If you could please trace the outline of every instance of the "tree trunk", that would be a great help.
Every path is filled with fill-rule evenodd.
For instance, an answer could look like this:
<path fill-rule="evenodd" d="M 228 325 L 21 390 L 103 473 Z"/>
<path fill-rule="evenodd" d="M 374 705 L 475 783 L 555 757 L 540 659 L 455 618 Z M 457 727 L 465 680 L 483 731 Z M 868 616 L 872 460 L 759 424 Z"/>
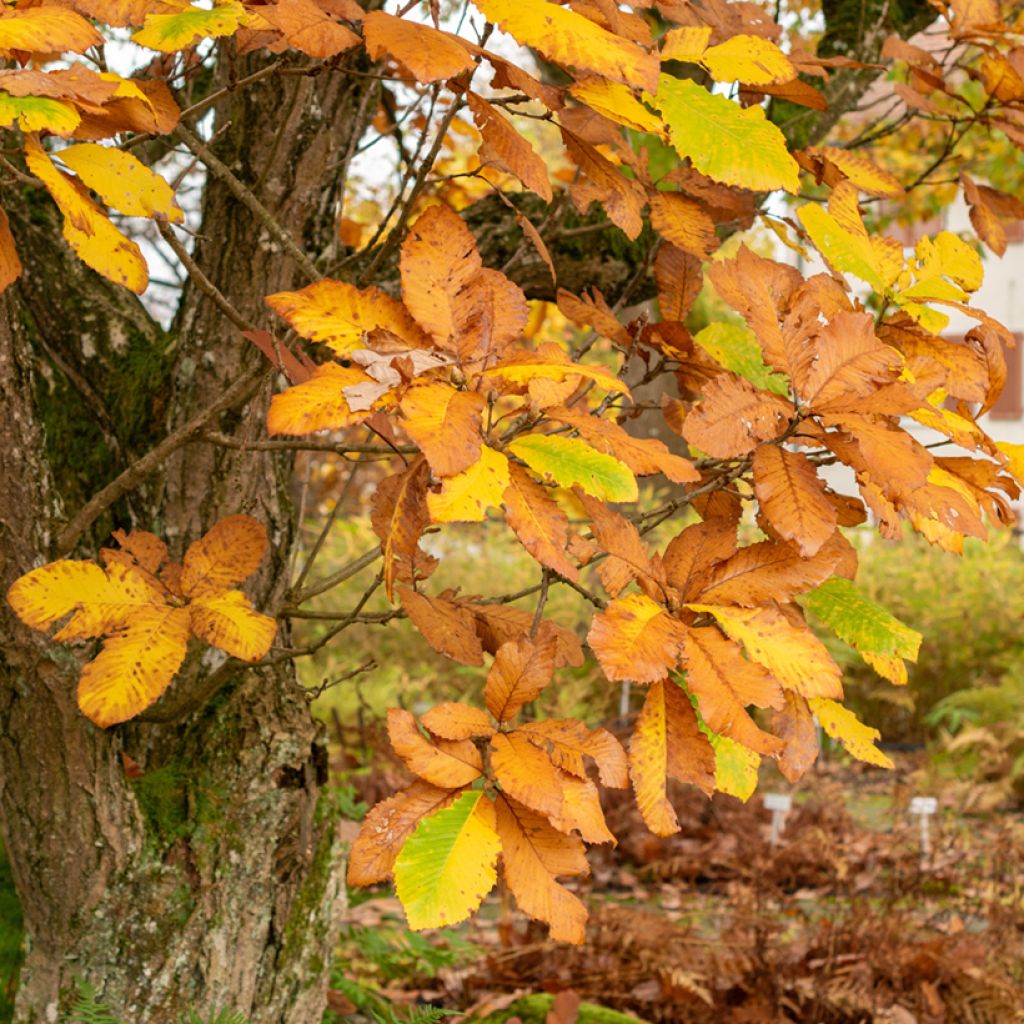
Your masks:
<path fill-rule="evenodd" d="M 71 651 L 22 626 L 4 605 L 0 620 L 0 826 L 24 912 L 27 952 L 17 995 L 15 1024 L 60 1021 L 81 979 L 125 1022 L 176 1024 L 185 1010 L 238 1009 L 260 1024 L 319 1024 L 344 890 L 322 741 L 290 662 L 232 673 L 215 650 L 191 656 L 168 693 L 143 720 L 104 731 L 94 728 L 77 710 L 74 691 L 79 668 L 92 649 Z M 0 302 L 0 470 L 1 586 L 52 557 L 59 529 L 87 498 L 158 441 L 211 403 L 262 358 L 211 300 L 207 290 L 189 285 L 169 337 L 135 301 L 78 264 L 59 239 L 59 218 L 42 193 L 27 190 L 23 207 L 9 212 L 27 268 L 22 280 Z M 333 172 L 372 114 L 373 79 L 331 73 L 318 78 L 272 77 L 224 101 L 217 123 L 228 125 L 213 149 L 235 181 L 209 177 L 194 259 L 211 285 L 254 326 L 268 322 L 264 296 L 308 282 L 238 192 L 238 182 L 312 256 L 330 249 L 341 175 Z M 153 530 L 167 539 L 175 556 L 222 516 L 244 511 L 267 524 L 272 551 L 251 588 L 258 608 L 274 608 L 289 585 L 286 572 L 295 538 L 287 459 L 202 443 L 184 446 L 96 523 L 77 554 L 88 557 L 115 526 Z M 212 427 L 241 439 L 262 436 L 270 380 L 245 406 L 226 412 Z M 129 779 L 122 753 L 142 767 L 142 778 Z M 239 77 L 256 68 L 252 58 L 234 62 Z"/>

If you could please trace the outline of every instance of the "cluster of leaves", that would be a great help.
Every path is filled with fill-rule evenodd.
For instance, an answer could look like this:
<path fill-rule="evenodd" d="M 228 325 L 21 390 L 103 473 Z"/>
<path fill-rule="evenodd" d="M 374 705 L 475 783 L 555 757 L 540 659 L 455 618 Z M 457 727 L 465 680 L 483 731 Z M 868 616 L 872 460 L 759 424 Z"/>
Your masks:
<path fill-rule="evenodd" d="M 525 295 L 502 271 L 484 266 L 473 235 L 451 208 L 433 204 L 383 244 L 400 248 L 401 297 L 329 278 L 266 300 L 297 335 L 325 346 L 331 357 L 318 366 L 274 340 L 266 347 L 294 384 L 273 398 L 267 424 L 271 436 L 369 427 L 403 463 L 379 483 L 372 503 L 385 592 L 440 654 L 469 666 L 491 661 L 484 709 L 448 703 L 421 716 L 391 711 L 390 741 L 419 781 L 371 811 L 352 853 L 350 880 L 364 885 L 392 875 L 414 929 L 465 918 L 495 883 L 497 860 L 519 905 L 563 940 L 583 941 L 586 908 L 558 879 L 587 872 L 584 844 L 612 842 L 585 758 L 594 761 L 602 785 L 633 788 L 646 824 L 660 836 L 679 830 L 667 780 L 749 796 L 763 756 L 795 780 L 817 756 L 813 716 L 858 758 L 885 765 L 872 731 L 842 706 L 841 672 L 805 620 L 806 607 L 883 676 L 900 685 L 921 638 L 855 591 L 856 554 L 840 530 L 873 515 L 886 536 L 906 523 L 950 552 L 986 532 L 983 518 L 1006 523 L 1024 477 L 1024 447 L 996 444 L 978 424 L 1004 384 L 1010 331 L 969 302 L 983 274 L 974 248 L 949 231 L 922 238 L 909 256 L 897 240 L 868 233 L 859 201 L 902 196 L 902 183 L 868 156 L 829 144 L 792 151 L 761 105 L 770 96 L 820 111 L 825 95 L 804 79 L 865 66 L 781 46 L 781 28 L 749 3 L 655 4 L 674 25 L 656 39 L 651 20 L 611 3 L 473 0 L 487 24 L 475 41 L 427 24 L 338 0 L 192 6 L 89 2 L 89 13 L 111 25 L 140 25 L 134 41 L 170 55 L 229 36 L 236 51 L 294 49 L 325 63 L 360 47 L 410 90 L 447 91 L 452 116 L 464 104 L 480 128 L 480 162 L 501 168 L 546 201 L 554 198 L 550 170 L 515 124 L 519 117 L 554 124 L 573 172 L 567 195 L 580 213 L 596 202 L 631 240 L 649 224 L 661 241 L 653 265 L 661 319 L 623 323 L 601 294 L 558 293 L 562 313 L 608 345 L 529 344 Z M 183 661 L 190 632 L 249 662 L 265 656 L 275 629 L 233 586 L 257 567 L 266 539 L 245 517 L 231 517 L 187 551 L 182 567 L 164 566 L 167 550 L 152 534 L 130 534 L 98 565 L 57 561 L 16 582 L 8 597 L 26 623 L 42 630 L 74 612 L 56 639 L 108 636 L 106 650 L 82 672 L 81 707 L 101 726 L 127 720 L 158 697 Z M 43 69 L 53 50 L 81 53 L 99 41 L 95 28 L 70 6 L 13 4 L 0 16 L 0 55 L 41 66 L 2 71 L 0 115 L 23 130 L 25 164 L 63 210 L 66 238 L 87 264 L 138 291 L 146 284 L 141 258 L 88 193 L 120 212 L 170 222 L 180 217 L 169 189 L 124 149 L 80 141 L 170 129 L 178 115 L 163 93 L 86 68 Z M 607 733 L 574 721 L 514 722 L 560 668 L 583 660 L 579 638 L 543 615 L 551 585 L 573 586 L 595 606 L 586 641 L 609 681 L 648 687 L 627 752 Z M 539 566 L 536 611 L 428 589 L 437 560 L 419 546 L 425 530 L 500 516 Z M 1021 133 L 1020 51 L 993 0 L 955 0 L 947 16 L 987 94 L 969 122 Z M 809 275 L 741 247 L 731 259 L 714 258 L 724 235 L 752 224 L 772 190 L 798 195 L 804 182 L 827 189 L 827 203 L 805 202 L 790 222 L 769 218 L 787 245 L 814 245 L 831 272 Z M 495 25 L 566 71 L 570 84 L 553 88 L 484 46 Z M 1017 200 L 964 179 L 978 232 L 998 251 L 1000 220 L 1020 216 Z M 685 321 L 706 279 L 739 317 L 691 334 Z M 681 397 L 634 405 L 628 376 L 639 364 L 642 383 L 674 376 Z M 661 416 L 686 456 L 623 425 L 646 412 Z M 676 490 L 656 509 L 623 508 L 639 498 L 638 477 L 664 477 Z M 685 508 L 701 516 L 657 551 L 644 538 Z M 914 81 L 940 93 L 947 86 L 918 52 L 898 50 Z M 909 418 L 969 453 L 936 457 L 906 426 Z M 860 496 L 834 493 L 820 472 L 837 461 L 852 470 Z M 0 287 L 17 279 L 19 262 L 7 228 L 0 229 Z M 977 322 L 961 343 L 942 338 L 947 308 Z M 516 211 L 520 225 L 555 276 L 555 265 L 537 228 Z M 40 132 L 77 142 L 53 154 L 75 177 L 58 168 L 39 140 Z M 765 539 L 740 545 L 746 503 Z M 494 70 L 490 99 L 470 87 L 482 64 Z M 653 171 L 657 145 L 673 154 L 670 170 Z M 605 597 L 586 588 L 586 567 L 594 566 Z M 845 275 L 860 279 L 872 295 L 858 299 Z M 772 711 L 767 729 L 750 708 Z"/>
<path fill-rule="evenodd" d="M 20 618 L 33 629 L 44 630 L 66 619 L 53 638 L 62 642 L 104 637 L 104 649 L 82 668 L 78 693 L 79 707 L 95 724 L 105 727 L 133 718 L 158 699 L 171 682 L 185 658 L 190 636 L 202 640 L 244 661 L 254 662 L 266 656 L 277 630 L 275 620 L 254 610 L 248 596 L 233 587 L 257 570 L 268 543 L 263 525 L 248 516 L 237 515 L 223 519 L 189 547 L 181 564 L 169 561 L 166 543 L 147 531 L 115 532 L 119 547 L 100 550 L 103 567 L 87 561 L 61 560 L 45 565 L 16 580 L 6 597 Z"/>

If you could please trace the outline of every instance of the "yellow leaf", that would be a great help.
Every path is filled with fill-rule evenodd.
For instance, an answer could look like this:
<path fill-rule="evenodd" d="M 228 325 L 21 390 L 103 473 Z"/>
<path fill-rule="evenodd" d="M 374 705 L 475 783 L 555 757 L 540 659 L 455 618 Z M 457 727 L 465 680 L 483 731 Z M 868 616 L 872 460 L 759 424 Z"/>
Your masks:
<path fill-rule="evenodd" d="M 501 845 L 496 829 L 494 804 L 481 791 L 464 793 L 453 804 L 422 819 L 404 845 L 394 864 L 396 892 L 406 914 L 410 929 L 415 931 L 454 924 L 467 918 L 477 907 L 496 882 L 496 864 Z"/>
<path fill-rule="evenodd" d="M 915 252 L 918 263 L 915 274 L 919 281 L 945 276 L 971 293 L 982 285 L 983 269 L 980 258 L 973 248 L 952 232 L 942 231 L 932 239 L 926 236 L 918 241 Z"/>
<path fill-rule="evenodd" d="M 103 44 L 103 38 L 83 17 L 71 10 L 55 5 L 13 9 L 5 5 L 0 20 L 0 52 L 16 50 L 43 53 L 70 51 L 84 53 L 90 46 Z"/>
<path fill-rule="evenodd" d="M 186 595 L 194 596 L 233 586 L 254 573 L 261 563 L 267 547 L 267 537 L 265 527 L 256 520 L 246 515 L 233 515 L 220 520 L 199 540 L 191 544 L 184 557 L 181 587 Z"/>
<path fill-rule="evenodd" d="M 192 632 L 210 644 L 243 661 L 254 662 L 266 656 L 270 649 L 277 627 L 273 618 L 255 611 L 249 598 L 238 589 L 201 594 L 190 603 Z"/>
<path fill-rule="evenodd" d="M 841 743 L 848 753 L 859 760 L 885 768 L 894 768 L 893 762 L 875 746 L 875 742 L 880 736 L 879 731 L 860 722 L 855 715 L 841 704 L 829 699 L 810 699 L 809 704 L 826 734 Z"/>
<path fill-rule="evenodd" d="M 643 105 L 626 85 L 597 77 L 586 77 L 577 81 L 570 89 L 571 94 L 582 103 L 613 121 L 638 131 L 654 134 L 667 140 L 667 129 L 658 116 Z"/>
<path fill-rule="evenodd" d="M 760 754 L 726 736 L 712 733 L 709 737 L 715 756 L 715 788 L 719 791 L 735 797 L 746 803 L 756 789 L 761 758 Z"/>
<path fill-rule="evenodd" d="M 630 772 L 639 810 L 649 829 L 657 835 L 666 836 L 679 831 L 678 819 L 667 794 L 667 779 L 671 777 L 695 785 L 710 797 L 714 789 L 714 754 L 708 739 L 700 730 L 695 712 L 688 698 L 677 684 L 669 680 L 659 680 L 650 687 L 635 726 L 629 749 Z"/>
<path fill-rule="evenodd" d="M 194 45 L 203 39 L 231 35 L 238 29 L 245 12 L 243 7 L 234 0 L 206 9 L 188 5 L 172 14 L 148 14 L 143 28 L 133 34 L 132 40 L 141 46 L 167 53 L 172 53 Z"/>
<path fill-rule="evenodd" d="M 487 509 L 500 506 L 510 482 L 509 463 L 503 454 L 487 446 L 482 446 L 479 460 L 466 470 L 444 480 L 440 493 L 427 492 L 427 503 L 432 522 L 479 522 L 484 520 Z"/>
<path fill-rule="evenodd" d="M 184 214 L 174 201 L 174 192 L 164 179 L 149 169 L 131 154 L 116 148 L 87 143 L 69 147 L 59 152 L 60 160 L 73 170 L 84 184 L 100 195 L 104 202 L 127 215 L 149 217 L 159 214 L 172 222 L 181 222 Z"/>
<path fill-rule="evenodd" d="M 806 626 L 796 627 L 780 612 L 771 608 L 743 608 L 719 605 L 687 604 L 691 610 L 711 614 L 730 636 L 742 644 L 751 658 L 763 665 L 785 686 L 806 697 L 842 697 L 841 673 L 824 646 Z"/>
<path fill-rule="evenodd" d="M 744 109 L 726 97 L 712 93 L 692 81 L 662 74 L 653 104 L 660 109 L 668 126 L 673 146 L 682 157 L 689 158 L 696 169 L 717 181 L 757 191 L 782 189 L 795 194 L 799 191 L 799 166 L 787 150 L 784 137 L 778 127 L 767 120 L 761 107 L 754 106 Z"/>
<path fill-rule="evenodd" d="M 184 659 L 189 633 L 190 612 L 188 608 L 163 605 L 149 605 L 134 612 L 126 625 L 107 639 L 100 654 L 83 668 L 78 686 L 78 700 L 81 711 L 96 724 L 103 728 L 129 720 L 155 702 L 167 688 Z"/>
<path fill-rule="evenodd" d="M 30 171 L 42 181 L 64 216 L 63 235 L 81 260 L 105 277 L 141 294 L 149 283 L 146 263 L 137 244 L 124 236 L 88 197 L 81 186 L 57 169 L 35 139 L 30 137 L 25 140 L 26 163 Z"/>
<path fill-rule="evenodd" d="M 871 195 L 883 198 L 895 198 L 905 194 L 904 189 L 895 176 L 879 167 L 866 156 L 857 151 L 828 146 L 807 151 L 814 154 L 820 154 L 841 171 L 856 188 Z"/>
<path fill-rule="evenodd" d="M 682 623 L 668 615 L 663 608 L 644 594 L 631 594 L 612 601 L 605 610 L 595 613 L 587 639 L 608 679 L 616 681 L 654 682 L 665 677 L 677 664 L 680 645 L 685 634 L 685 628 Z"/>
<path fill-rule="evenodd" d="M 469 52 L 453 37 L 435 28 L 378 11 L 371 11 L 362 22 L 367 51 L 372 58 L 379 59 L 386 54 L 391 54 L 414 75 L 418 82 L 425 84 L 455 77 L 474 68 L 475 64 Z"/>
<path fill-rule="evenodd" d="M 279 292 L 266 297 L 266 303 L 289 323 L 301 336 L 326 344 L 340 356 L 366 346 L 368 333 L 379 329 L 389 332 L 408 342 L 411 347 L 428 347 L 429 341 L 402 304 L 392 299 L 375 287 L 360 289 L 344 282 L 325 279 L 314 283 L 297 292 Z"/>
<path fill-rule="evenodd" d="M 524 388 L 530 381 L 538 378 L 561 381 L 574 376 L 583 377 L 594 381 L 604 389 L 629 396 L 628 387 L 613 373 L 603 366 L 577 363 L 570 361 L 567 355 L 552 344 L 543 345 L 535 352 L 521 349 L 508 352 L 502 362 L 481 374 L 486 379 L 499 379 Z"/>
<path fill-rule="evenodd" d="M 141 573 L 122 565 L 111 565 L 105 570 L 91 562 L 60 560 L 40 567 L 17 579 L 8 590 L 7 599 L 24 623 L 34 629 L 45 630 L 71 613 L 76 613 L 54 637 L 62 641 L 98 637 L 108 630 L 123 625 L 132 616 L 147 606 L 164 603 L 161 594 Z"/>
<path fill-rule="evenodd" d="M 661 61 L 674 60 L 689 63 L 698 63 L 707 49 L 712 33 L 711 26 L 686 26 L 669 30 L 663 37 L 661 55 Z"/>
<path fill-rule="evenodd" d="M 709 48 L 698 58 L 716 81 L 738 81 L 751 85 L 763 85 L 789 82 L 796 78 L 796 71 L 788 57 L 771 41 L 759 36 L 739 34 L 731 37 L 721 44 Z"/>
<path fill-rule="evenodd" d="M 609 32 L 582 15 L 546 0 L 474 0 L 475 4 L 488 20 L 496 23 L 523 45 L 535 48 L 551 61 L 594 73 L 640 88 L 653 89 L 656 85 L 658 70 L 658 56 L 647 52 L 634 43 Z"/>

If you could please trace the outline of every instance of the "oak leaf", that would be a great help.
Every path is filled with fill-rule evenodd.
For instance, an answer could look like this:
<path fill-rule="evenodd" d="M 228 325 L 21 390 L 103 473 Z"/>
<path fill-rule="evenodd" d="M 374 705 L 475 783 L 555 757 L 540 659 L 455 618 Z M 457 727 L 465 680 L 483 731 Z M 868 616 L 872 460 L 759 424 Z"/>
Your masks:
<path fill-rule="evenodd" d="M 806 699 L 791 690 L 785 690 L 783 696 L 783 704 L 772 716 L 772 732 L 786 744 L 776 757 L 777 766 L 789 782 L 795 782 L 812 766 L 819 753 L 819 745 L 814 718 Z"/>
<path fill-rule="evenodd" d="M 495 777 L 503 792 L 525 806 L 553 821 L 562 813 L 563 793 L 561 774 L 546 753 L 519 730 L 506 734 L 498 733 L 491 737 L 490 763 Z"/>
<path fill-rule="evenodd" d="M 531 145 L 499 110 L 475 93 L 467 92 L 468 105 L 481 132 L 482 141 L 479 153 L 481 164 L 494 166 L 515 176 L 526 187 L 550 203 L 553 197 L 547 166 Z"/>
<path fill-rule="evenodd" d="M 742 378 L 729 374 L 720 374 L 705 386 L 701 402 L 687 415 L 683 425 L 684 438 L 710 456 L 718 458 L 733 458 L 746 455 L 761 442 L 775 439 L 784 432 L 793 413 L 793 406 L 780 396 L 757 388 Z"/>
<path fill-rule="evenodd" d="M 339 429 L 357 424 L 365 420 L 368 414 L 366 410 L 353 411 L 345 392 L 346 388 L 372 383 L 372 379 L 359 366 L 344 366 L 330 362 L 317 367 L 308 379 L 273 396 L 267 418 L 267 429 L 271 436 L 285 434 L 304 434 L 330 429 Z"/>
<path fill-rule="evenodd" d="M 418 561 L 427 566 L 429 557 L 418 548 L 419 539 L 430 524 L 430 516 L 426 501 L 429 469 L 425 459 L 419 457 L 405 470 L 385 478 L 378 484 L 373 496 L 371 508 L 371 526 L 380 540 L 384 564 L 384 580 L 387 597 L 392 600 L 394 579 L 403 561 L 414 567 Z"/>
<path fill-rule="evenodd" d="M 569 489 L 575 485 L 597 498 L 612 502 L 632 501 L 638 493 L 635 477 L 625 464 L 613 457 L 600 452 L 582 440 L 551 434 L 529 434 L 509 442 L 508 451 L 519 458 L 539 475 L 548 477 L 560 486 Z"/>
<path fill-rule="evenodd" d="M 434 474 L 439 477 L 451 477 L 466 470 L 480 459 L 483 441 L 480 428 L 485 399 L 479 392 L 457 390 L 448 384 L 437 382 L 414 386 L 407 391 L 398 406 L 404 416 L 403 427 L 409 436 L 422 450 Z"/>
<path fill-rule="evenodd" d="M 486 712 L 466 704 L 455 702 L 444 702 L 437 705 L 421 716 L 420 721 L 432 734 L 443 739 L 456 741 L 469 739 L 475 737 L 490 737 L 495 731 Z"/>
<path fill-rule="evenodd" d="M 546 719 L 538 722 L 527 722 L 518 730 L 546 750 L 556 766 L 571 774 L 582 778 L 586 778 L 585 757 L 593 760 L 597 766 L 601 784 L 611 788 L 625 788 L 628 784 L 628 770 L 626 754 L 618 740 L 603 727 L 591 730 L 577 720 Z"/>
<path fill-rule="evenodd" d="M 578 579 L 579 570 L 566 554 L 568 542 L 568 516 L 549 495 L 548 490 L 517 464 L 509 463 L 509 483 L 502 497 L 507 522 L 528 552 L 538 561 L 567 579 L 574 581 Z"/>
<path fill-rule="evenodd" d="M 500 506 L 510 484 L 510 464 L 505 455 L 485 444 L 480 450 L 480 457 L 469 468 L 442 480 L 441 492 L 427 492 L 427 504 L 432 522 L 479 522 L 485 520 L 487 509 Z"/>
<path fill-rule="evenodd" d="M 403 608 L 415 626 L 431 646 L 441 654 L 467 665 L 480 665 L 483 661 L 483 651 L 476 633 L 474 616 L 468 609 L 442 596 L 432 597 L 420 594 L 406 587 L 401 586 L 397 588 Z"/>

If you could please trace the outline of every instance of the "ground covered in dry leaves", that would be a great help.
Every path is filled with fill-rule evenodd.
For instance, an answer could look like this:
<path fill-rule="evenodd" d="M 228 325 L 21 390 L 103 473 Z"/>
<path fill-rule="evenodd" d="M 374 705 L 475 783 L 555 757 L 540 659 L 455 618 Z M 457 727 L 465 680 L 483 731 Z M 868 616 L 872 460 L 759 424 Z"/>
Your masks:
<path fill-rule="evenodd" d="M 941 796 L 930 859 L 922 863 L 918 825 L 907 813 L 910 798 L 921 791 L 920 760 L 903 756 L 895 772 L 881 772 L 839 761 L 822 764 L 800 783 L 778 847 L 769 846 L 770 818 L 760 799 L 771 780 L 745 805 L 727 796 L 705 797 L 682 787 L 674 794 L 684 831 L 666 840 L 649 835 L 627 793 L 611 793 L 605 808 L 619 847 L 592 852 L 593 875 L 576 889 L 592 910 L 585 946 L 572 947 L 546 942 L 543 927 L 527 922 L 500 891 L 478 918 L 457 929 L 427 933 L 425 941 L 404 931 L 401 910 L 392 893 L 381 890 L 353 905 L 333 983 L 332 1000 L 338 1021 L 374 1019 L 361 995 L 371 991 L 390 1004 L 382 1020 L 414 1019 L 431 1005 L 499 1022 L 516 1016 L 526 1024 L 595 1024 L 621 1018 L 596 1013 L 587 1003 L 618 1010 L 644 1021 L 689 1024 L 1008 1024 L 1024 1020 L 1024 815 L 1011 811 L 969 815 Z M 561 994 L 553 1007 L 537 993 Z"/>

